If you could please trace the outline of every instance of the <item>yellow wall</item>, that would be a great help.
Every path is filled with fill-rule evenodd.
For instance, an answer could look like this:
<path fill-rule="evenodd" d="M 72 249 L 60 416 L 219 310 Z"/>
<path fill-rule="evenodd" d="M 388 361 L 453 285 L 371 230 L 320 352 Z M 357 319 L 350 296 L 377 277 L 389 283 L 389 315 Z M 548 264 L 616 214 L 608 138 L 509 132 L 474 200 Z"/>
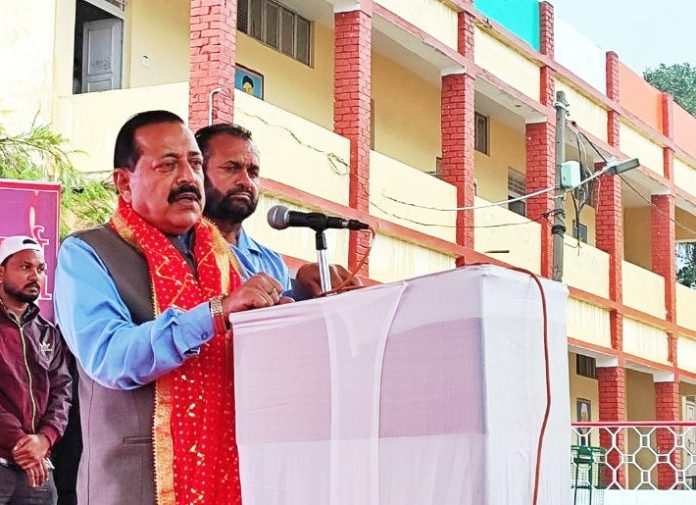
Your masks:
<path fill-rule="evenodd" d="M 646 269 L 651 269 L 652 265 L 651 246 L 651 235 L 649 231 L 651 228 L 651 215 L 650 208 L 646 207 L 640 208 L 624 208 L 624 256 L 627 261 Z"/>
<path fill-rule="evenodd" d="M 333 130 L 333 61 L 334 43 L 333 30 L 318 23 L 313 23 L 313 66 L 308 66 L 267 46 L 243 33 L 237 32 L 237 63 L 264 75 L 264 100 L 270 103 L 315 123 L 326 129 Z"/>
<path fill-rule="evenodd" d="M 77 169 L 84 171 L 96 171 L 107 172 L 113 170 L 113 151 L 117 132 L 126 120 L 135 113 L 150 109 L 166 109 L 176 113 L 185 118 L 188 110 L 188 83 L 179 83 L 133 89 L 123 89 L 64 96 L 56 99 L 54 127 L 56 131 L 66 137 L 69 149 L 79 151 L 70 156 Z"/>
<path fill-rule="evenodd" d="M 540 85 L 540 74 L 538 66 L 514 50 L 477 27 L 475 31 L 475 60 L 476 64 L 489 71 L 503 81 L 514 87 L 534 100 L 539 101 Z"/>
<path fill-rule="evenodd" d="M 12 0 L 0 0 L 0 12 L 3 20 L 0 24 L 0 57 L 4 70 L 0 79 L 0 124 L 12 135 L 29 129 L 36 116 L 37 125 L 50 123 L 52 111 L 53 58 L 54 29 L 56 21 L 56 9 L 55 2 L 48 0 L 39 0 L 29 4 Z"/>
<path fill-rule="evenodd" d="M 493 117 L 489 117 L 489 156 L 475 150 L 475 170 L 478 196 L 489 201 L 501 201 L 507 199 L 508 191 L 507 185 L 508 169 L 512 168 L 522 174 L 526 173 L 526 144 L 524 132 L 517 131 Z"/>
<path fill-rule="evenodd" d="M 596 241 L 596 210 L 587 204 L 582 210 L 580 214 L 580 223 L 587 227 L 587 234 L 588 244 L 595 247 Z M 576 215 L 572 199 L 567 195 L 565 200 L 566 222 L 566 234 L 572 237 L 573 235 L 573 221 Z"/>
<path fill-rule="evenodd" d="M 679 283 L 676 283 L 676 302 L 677 322 L 679 325 L 696 331 L 696 302 L 696 291 Z M 696 361 L 694 361 L 694 367 L 696 367 Z"/>
<path fill-rule="evenodd" d="M 635 157 L 639 158 L 641 165 L 660 175 L 664 174 L 663 157 L 663 152 L 662 148 L 633 128 L 622 122 L 620 128 L 620 150 L 629 157 Z"/>
<path fill-rule="evenodd" d="M 677 207 L 675 210 L 675 219 L 681 226 L 676 226 L 675 229 L 676 241 L 696 241 L 696 216 L 685 211 Z M 683 226 L 690 229 L 690 230 L 681 227 Z"/>
<path fill-rule="evenodd" d="M 383 282 L 390 282 L 414 277 L 431 273 L 449 270 L 455 267 L 454 258 L 412 243 L 382 234 L 377 234 L 369 259 L 369 268 L 370 278 Z"/>
<path fill-rule="evenodd" d="M 696 384 L 684 383 L 680 383 L 679 391 L 681 396 L 696 396 Z"/>
<path fill-rule="evenodd" d="M 72 94 L 73 85 L 74 43 L 74 37 L 76 6 L 76 0 L 63 0 L 59 2 L 55 2 L 56 6 L 56 20 L 54 46 L 52 55 L 54 64 L 53 73 L 53 79 L 54 83 L 53 92 L 54 97 L 66 96 Z M 54 100 L 54 114 L 58 105 L 57 100 Z"/>
<path fill-rule="evenodd" d="M 394 62 L 377 53 L 373 53 L 372 64 L 372 95 L 374 102 L 374 150 L 425 172 L 434 172 L 436 167 L 436 159 L 441 154 L 440 127 L 440 88 L 426 81 Z"/>
<path fill-rule="evenodd" d="M 377 3 L 390 10 L 402 18 L 436 38 L 446 45 L 456 50 L 457 46 L 458 20 L 457 12 L 438 0 L 411 0 L 407 1 L 399 0 L 376 0 Z"/>
<path fill-rule="evenodd" d="M 665 279 L 661 276 L 626 261 L 622 263 L 623 303 L 628 306 L 650 314 L 658 318 L 664 318 L 666 314 L 664 298 L 665 283 Z"/>
<path fill-rule="evenodd" d="M 137 87 L 185 81 L 189 79 L 189 24 L 190 0 L 130 0 L 126 12 L 124 43 L 124 87 Z M 149 58 L 149 69 L 142 64 L 143 55 Z"/>
<path fill-rule="evenodd" d="M 244 226 L 255 239 L 264 245 L 280 253 L 311 262 L 316 262 L 315 233 L 306 228 L 290 228 L 280 231 L 272 229 L 267 223 L 266 216 L 271 207 L 279 204 L 287 207 L 292 210 L 307 212 L 313 210 L 302 206 L 295 202 L 282 199 L 264 190 L 256 211 L 244 222 Z M 344 230 L 329 230 L 325 233 L 328 247 L 327 253 L 328 261 L 333 264 L 340 264 L 347 267 L 348 241 L 349 233 Z"/>
<path fill-rule="evenodd" d="M 570 383 L 570 403 L 571 421 L 575 422 L 578 421 L 577 416 L 576 403 L 578 398 L 586 399 L 591 401 L 591 417 L 590 421 L 598 421 L 599 415 L 598 380 L 578 375 L 576 363 L 577 357 L 576 353 L 568 352 L 569 379 Z"/>
<path fill-rule="evenodd" d="M 666 333 L 659 329 L 629 318 L 625 318 L 623 325 L 623 349 L 626 353 L 652 361 L 659 363 L 668 364 L 668 338 Z"/>
<path fill-rule="evenodd" d="M 235 94 L 235 120 L 252 131 L 260 152 L 261 162 L 261 175 L 343 205 L 348 205 L 350 148 L 348 139 L 262 100 L 236 89 Z"/>
<path fill-rule="evenodd" d="M 530 270 L 535 273 L 540 273 L 541 243 L 540 224 L 529 220 L 500 206 L 492 206 L 474 210 L 475 234 L 474 240 L 475 250 L 491 256 L 501 261 Z M 491 202 L 475 197 L 475 206 L 481 206 Z"/>
<path fill-rule="evenodd" d="M 370 214 L 451 242 L 456 242 L 456 212 L 445 212 L 419 208 L 402 204 L 389 199 L 389 197 L 405 202 L 444 208 L 453 208 L 457 206 L 456 188 L 452 185 L 379 153 L 371 151 L 370 164 Z"/>
<path fill-rule="evenodd" d="M 646 421 L 655 419 L 654 383 L 651 375 L 638 372 L 627 368 L 626 373 L 626 398 L 627 420 L 632 421 Z M 629 471 L 629 488 L 636 484 L 640 479 L 638 468 L 646 468 L 651 466 L 654 461 L 654 457 L 650 456 L 644 451 L 640 451 L 636 457 L 637 465 L 628 465 Z M 628 448 L 628 452 L 634 451 L 638 446 L 638 437 L 634 430 L 628 430 L 627 442 Z M 652 481 L 655 482 L 655 474 L 653 474 Z"/>
<path fill-rule="evenodd" d="M 692 195 L 696 197 L 696 168 L 693 167 L 682 161 L 678 158 L 674 158 L 674 178 L 675 184 Z"/>
<path fill-rule="evenodd" d="M 566 99 L 570 105 L 569 108 L 570 115 L 569 119 L 577 122 L 579 127 L 591 133 L 601 140 L 607 141 L 607 115 L 606 110 L 561 80 L 556 80 L 556 91 L 564 91 L 566 94 Z"/>
<path fill-rule="evenodd" d="M 696 340 L 691 338 L 679 335 L 677 343 L 677 348 L 679 367 L 685 370 L 696 373 Z"/>
<path fill-rule="evenodd" d="M 609 296 L 609 255 L 602 251 L 581 242 L 569 235 L 565 235 L 564 256 L 563 281 L 569 285 L 606 298 Z"/>
<path fill-rule="evenodd" d="M 610 319 L 609 312 L 602 308 L 577 300 L 573 298 L 569 298 L 567 308 L 567 334 L 569 338 L 573 338 L 604 347 L 611 348 L 611 340 Z"/>

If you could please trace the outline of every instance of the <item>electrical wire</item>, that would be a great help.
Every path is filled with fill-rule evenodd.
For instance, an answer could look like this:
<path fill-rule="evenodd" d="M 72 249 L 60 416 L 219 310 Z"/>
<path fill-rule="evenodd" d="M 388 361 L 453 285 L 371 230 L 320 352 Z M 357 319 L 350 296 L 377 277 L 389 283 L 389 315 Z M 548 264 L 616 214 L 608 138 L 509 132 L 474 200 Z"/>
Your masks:
<path fill-rule="evenodd" d="M 635 193 L 642 199 L 648 203 L 660 214 L 665 217 L 676 226 L 695 235 L 696 235 L 696 231 L 680 223 L 675 219 L 668 214 L 663 211 L 653 203 L 651 199 L 650 199 L 645 196 L 628 181 L 624 176 L 620 174 L 622 181 Z"/>
<path fill-rule="evenodd" d="M 510 199 L 496 202 L 492 202 L 483 205 L 451 208 L 444 208 L 428 206 L 407 202 L 400 200 L 385 194 L 383 196 L 387 199 L 403 205 L 430 210 L 446 212 L 455 212 L 476 210 L 505 205 L 516 202 L 521 201 L 556 190 L 555 186 L 551 186 L 534 192 Z"/>
<path fill-rule="evenodd" d="M 543 220 L 548 220 L 548 214 L 545 213 L 534 219 L 528 218 L 524 221 L 484 225 L 471 225 L 463 227 L 466 229 L 486 229 L 499 228 L 530 225 L 533 222 L 539 222 Z M 431 223 L 427 223 L 395 214 L 384 209 L 374 202 L 371 199 L 369 203 L 382 213 L 398 219 L 422 226 L 431 227 L 436 227 L 452 229 L 458 228 L 456 225 L 452 225 Z"/>

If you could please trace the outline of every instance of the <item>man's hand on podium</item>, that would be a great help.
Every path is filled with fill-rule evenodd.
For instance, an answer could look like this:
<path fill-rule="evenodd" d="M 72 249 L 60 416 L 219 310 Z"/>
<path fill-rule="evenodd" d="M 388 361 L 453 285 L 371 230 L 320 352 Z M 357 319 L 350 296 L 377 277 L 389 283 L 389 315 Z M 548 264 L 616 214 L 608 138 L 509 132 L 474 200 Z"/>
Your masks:
<path fill-rule="evenodd" d="M 302 266 L 297 270 L 296 281 L 311 298 L 315 298 L 323 293 L 321 286 L 320 273 L 318 263 L 310 263 Z M 330 265 L 329 268 L 332 290 L 337 288 L 350 289 L 360 287 L 363 285 L 361 280 L 356 277 L 350 278 L 350 272 L 340 265 Z M 347 279 L 351 279 L 344 285 L 343 284 Z"/>
<path fill-rule="evenodd" d="M 267 307 L 279 304 L 292 303 L 293 299 L 282 295 L 283 289 L 277 280 L 265 273 L 260 273 L 253 276 L 239 288 L 222 300 L 223 314 L 226 319 L 233 312 L 238 312 L 251 309 Z"/>

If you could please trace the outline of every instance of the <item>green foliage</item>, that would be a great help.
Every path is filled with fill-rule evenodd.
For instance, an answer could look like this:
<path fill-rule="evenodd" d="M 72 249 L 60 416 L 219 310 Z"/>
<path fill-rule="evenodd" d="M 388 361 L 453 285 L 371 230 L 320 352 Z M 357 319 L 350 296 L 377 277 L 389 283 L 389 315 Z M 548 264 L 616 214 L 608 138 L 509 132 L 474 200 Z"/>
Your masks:
<path fill-rule="evenodd" d="M 692 66 L 688 63 L 668 65 L 660 64 L 656 69 L 648 68 L 644 73 L 645 80 L 661 91 L 670 93 L 674 98 L 675 102 L 691 114 L 696 116 L 696 66 Z"/>
<path fill-rule="evenodd" d="M 689 243 L 678 243 L 676 255 L 677 257 L 677 282 L 678 282 L 688 287 L 696 289 L 696 242 L 691 242 Z"/>
<path fill-rule="evenodd" d="M 0 125 L 0 178 L 39 181 L 61 182 L 62 187 L 61 210 L 61 237 L 65 236 L 73 230 L 87 227 L 106 222 L 113 211 L 116 199 L 115 192 L 109 180 L 98 180 L 75 169 L 70 161 L 69 153 L 63 149 L 64 139 L 46 126 L 34 126 L 27 132 L 16 135 L 9 135 Z"/>

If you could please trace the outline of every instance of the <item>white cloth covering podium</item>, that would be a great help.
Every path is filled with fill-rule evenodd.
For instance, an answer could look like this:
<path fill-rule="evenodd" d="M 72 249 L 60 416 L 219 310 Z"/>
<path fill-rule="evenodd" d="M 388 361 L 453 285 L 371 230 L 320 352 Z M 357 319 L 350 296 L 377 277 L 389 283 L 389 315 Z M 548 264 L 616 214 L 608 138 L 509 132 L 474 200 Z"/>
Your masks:
<path fill-rule="evenodd" d="M 531 505 L 537 442 L 545 406 L 542 305 L 539 289 L 529 276 L 497 267 L 482 265 L 359 290 L 337 296 L 233 315 L 237 433 L 244 505 Z M 543 451 L 539 505 L 570 504 L 570 424 L 565 310 L 568 290 L 561 284 L 543 281 L 548 307 L 552 406 Z"/>

